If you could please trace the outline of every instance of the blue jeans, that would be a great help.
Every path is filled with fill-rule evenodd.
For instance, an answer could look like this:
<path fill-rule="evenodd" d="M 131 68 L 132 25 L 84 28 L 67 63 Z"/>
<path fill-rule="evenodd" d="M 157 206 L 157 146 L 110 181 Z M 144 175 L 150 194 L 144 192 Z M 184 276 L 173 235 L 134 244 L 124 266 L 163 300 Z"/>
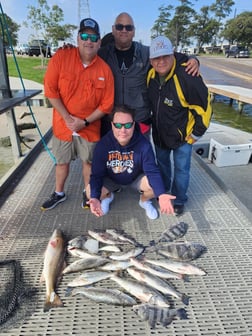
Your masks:
<path fill-rule="evenodd" d="M 172 195 L 177 196 L 173 203 L 176 205 L 183 205 L 187 200 L 187 192 L 189 184 L 190 174 L 191 157 L 192 151 L 192 145 L 186 143 L 175 149 L 162 149 L 156 146 L 155 147 L 157 161 L 165 186 L 166 190 L 171 192 Z M 174 170 L 172 167 L 171 153 L 173 153 L 173 160 Z"/>

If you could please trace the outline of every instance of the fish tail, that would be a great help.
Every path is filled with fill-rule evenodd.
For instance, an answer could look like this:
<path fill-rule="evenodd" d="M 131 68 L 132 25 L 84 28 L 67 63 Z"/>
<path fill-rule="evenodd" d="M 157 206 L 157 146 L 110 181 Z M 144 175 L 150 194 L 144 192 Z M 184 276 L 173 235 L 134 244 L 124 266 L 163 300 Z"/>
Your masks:
<path fill-rule="evenodd" d="M 189 304 L 189 298 L 186 294 L 182 294 L 181 299 L 184 304 L 187 305 Z"/>
<path fill-rule="evenodd" d="M 190 280 L 189 276 L 185 274 L 181 274 L 182 276 L 181 280 L 182 278 L 184 282 L 190 282 Z"/>
<path fill-rule="evenodd" d="M 155 240 L 151 240 L 150 242 L 149 240 L 149 246 L 151 247 L 156 245 L 156 244 Z"/>
<path fill-rule="evenodd" d="M 62 307 L 63 305 L 63 303 L 58 295 L 54 292 L 49 296 L 49 294 L 46 298 L 46 300 L 44 306 L 44 310 L 42 311 L 47 312 L 52 308 L 55 307 Z"/>
<path fill-rule="evenodd" d="M 148 245 L 142 246 L 145 248 L 145 252 L 156 252 L 157 250 L 157 242 L 156 244 L 155 240 L 151 240 Z"/>
<path fill-rule="evenodd" d="M 181 308 L 177 310 L 177 316 L 181 319 L 188 319 L 187 313 L 185 309 L 183 308 Z"/>

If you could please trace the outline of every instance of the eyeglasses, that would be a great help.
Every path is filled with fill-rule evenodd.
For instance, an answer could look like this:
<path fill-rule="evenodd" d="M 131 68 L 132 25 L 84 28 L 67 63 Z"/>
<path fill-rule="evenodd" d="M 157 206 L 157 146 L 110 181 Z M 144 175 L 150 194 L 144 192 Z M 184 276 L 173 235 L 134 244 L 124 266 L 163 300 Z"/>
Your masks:
<path fill-rule="evenodd" d="M 133 124 L 134 126 L 134 122 L 129 122 L 127 123 L 113 123 L 114 127 L 118 129 L 122 129 L 123 126 L 125 129 L 129 129 L 132 128 Z"/>
<path fill-rule="evenodd" d="M 89 38 L 91 42 L 97 42 L 99 40 L 100 36 L 96 34 L 80 33 L 80 36 L 81 40 L 86 41 L 87 41 Z"/>
<path fill-rule="evenodd" d="M 124 27 L 125 28 L 127 32 L 132 31 L 134 30 L 134 26 L 129 24 L 127 25 L 119 24 L 115 24 L 115 26 L 116 30 L 121 31 L 123 31 Z"/>

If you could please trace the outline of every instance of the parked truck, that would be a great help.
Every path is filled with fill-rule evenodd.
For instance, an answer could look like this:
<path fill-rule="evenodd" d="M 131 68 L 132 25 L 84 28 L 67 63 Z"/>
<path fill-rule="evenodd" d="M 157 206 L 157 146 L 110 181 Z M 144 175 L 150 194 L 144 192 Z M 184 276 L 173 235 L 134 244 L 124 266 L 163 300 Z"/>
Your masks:
<path fill-rule="evenodd" d="M 29 56 L 33 56 L 34 55 L 38 57 L 38 56 L 42 55 L 45 57 L 51 57 L 51 49 L 49 45 L 43 40 L 32 40 L 28 45 L 28 54 Z"/>

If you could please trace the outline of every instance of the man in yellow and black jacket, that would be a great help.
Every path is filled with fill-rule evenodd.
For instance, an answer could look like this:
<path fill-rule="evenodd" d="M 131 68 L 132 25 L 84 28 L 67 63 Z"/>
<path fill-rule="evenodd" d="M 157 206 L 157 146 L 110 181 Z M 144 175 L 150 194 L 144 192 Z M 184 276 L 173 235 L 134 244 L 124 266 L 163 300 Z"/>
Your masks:
<path fill-rule="evenodd" d="M 174 53 L 172 44 L 169 39 L 163 36 L 159 36 L 152 40 L 150 48 L 150 62 L 152 66 L 147 76 L 148 96 L 153 114 L 152 127 L 152 133 L 153 141 L 155 146 L 157 161 L 161 171 L 167 191 L 176 196 L 174 203 L 174 210 L 177 215 L 183 214 L 184 209 L 184 205 L 187 200 L 187 191 L 189 184 L 192 144 L 198 140 L 206 131 L 210 122 L 212 111 L 209 92 L 201 76 L 194 77 L 189 75 L 185 72 L 185 60 L 181 54 Z M 172 169 L 171 160 L 171 152 L 173 152 L 173 159 L 174 169 Z"/>

